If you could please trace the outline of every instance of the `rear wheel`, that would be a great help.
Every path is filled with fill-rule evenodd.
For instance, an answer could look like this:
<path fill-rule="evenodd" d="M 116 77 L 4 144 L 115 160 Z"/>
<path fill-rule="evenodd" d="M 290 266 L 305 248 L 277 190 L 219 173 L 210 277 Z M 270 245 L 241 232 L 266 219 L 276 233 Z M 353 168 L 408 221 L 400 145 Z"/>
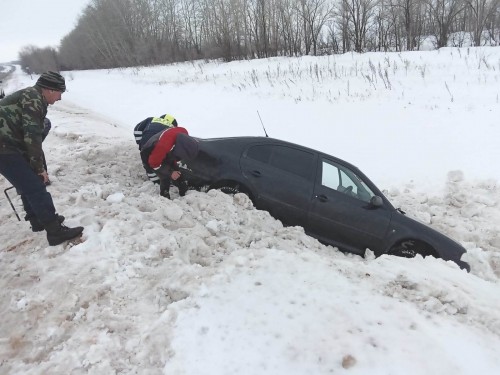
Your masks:
<path fill-rule="evenodd" d="M 226 194 L 236 194 L 242 192 L 239 186 L 222 186 L 217 189 Z"/>
<path fill-rule="evenodd" d="M 248 189 L 240 184 L 239 183 L 225 182 L 226 183 L 221 183 L 211 188 L 216 189 L 217 189 L 226 194 L 229 194 L 234 195 L 240 193 L 242 193 L 248 196 L 253 203 L 253 198 Z"/>

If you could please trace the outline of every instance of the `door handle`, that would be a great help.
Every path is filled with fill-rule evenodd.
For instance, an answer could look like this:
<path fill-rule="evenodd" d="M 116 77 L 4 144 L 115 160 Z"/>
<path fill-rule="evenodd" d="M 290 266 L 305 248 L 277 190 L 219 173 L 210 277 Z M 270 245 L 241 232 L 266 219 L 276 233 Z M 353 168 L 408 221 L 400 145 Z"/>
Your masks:
<path fill-rule="evenodd" d="M 256 177 L 261 177 L 261 172 L 256 170 L 252 170 L 254 171 L 251 171 L 251 174 Z"/>
<path fill-rule="evenodd" d="M 321 194 L 323 195 L 316 195 L 315 198 L 322 202 L 327 202 L 328 200 L 328 199 L 325 195 Z"/>

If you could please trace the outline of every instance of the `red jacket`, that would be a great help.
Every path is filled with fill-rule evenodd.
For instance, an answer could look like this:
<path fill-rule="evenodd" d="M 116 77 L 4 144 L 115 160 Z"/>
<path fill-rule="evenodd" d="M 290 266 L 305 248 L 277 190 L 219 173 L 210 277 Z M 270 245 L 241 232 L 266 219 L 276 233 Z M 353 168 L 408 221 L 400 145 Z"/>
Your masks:
<path fill-rule="evenodd" d="M 172 149 L 175 144 L 176 139 L 178 134 L 183 133 L 188 135 L 188 131 L 182 127 L 172 127 L 174 128 L 169 128 L 161 132 L 158 139 L 154 145 L 148 159 L 148 163 L 152 169 L 158 169 L 167 155 Z"/>

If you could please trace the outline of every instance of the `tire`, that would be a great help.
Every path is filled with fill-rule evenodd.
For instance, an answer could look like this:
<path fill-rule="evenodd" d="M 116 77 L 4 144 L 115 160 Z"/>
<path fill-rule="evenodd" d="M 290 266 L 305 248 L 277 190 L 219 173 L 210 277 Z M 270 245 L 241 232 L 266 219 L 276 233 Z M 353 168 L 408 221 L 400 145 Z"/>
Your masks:
<path fill-rule="evenodd" d="M 407 249 L 401 246 L 398 246 L 393 248 L 387 253 L 390 255 L 407 258 L 412 258 L 416 256 L 417 252 L 413 249 Z"/>
<path fill-rule="evenodd" d="M 409 240 L 401 242 L 392 248 L 387 254 L 407 258 L 412 258 L 416 256 L 416 255 L 420 255 L 424 257 L 431 255 L 437 257 L 435 251 L 430 247 L 427 244 L 413 240 Z"/>
<path fill-rule="evenodd" d="M 239 188 L 240 187 L 234 186 L 222 186 L 217 189 L 226 194 L 234 194 L 232 195 L 242 192 Z"/>
<path fill-rule="evenodd" d="M 236 182 L 233 183 L 229 182 L 225 182 L 227 183 L 222 183 L 219 185 L 213 186 L 209 189 L 216 189 L 226 194 L 233 195 L 240 193 L 245 194 L 251 200 L 254 205 L 255 203 L 253 197 L 250 191 L 244 186 Z"/>

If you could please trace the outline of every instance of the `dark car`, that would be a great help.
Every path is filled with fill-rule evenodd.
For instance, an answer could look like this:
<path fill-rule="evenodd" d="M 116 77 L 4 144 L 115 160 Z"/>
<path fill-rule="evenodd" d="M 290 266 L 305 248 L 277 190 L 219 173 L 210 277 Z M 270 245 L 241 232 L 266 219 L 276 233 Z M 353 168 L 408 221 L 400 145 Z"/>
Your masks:
<path fill-rule="evenodd" d="M 358 168 L 342 160 L 321 152 L 298 145 L 276 139 L 264 137 L 236 137 L 232 138 L 199 139 L 200 151 L 197 158 L 181 165 L 184 175 L 191 186 L 200 189 L 219 189 L 228 193 L 246 193 L 258 209 L 266 210 L 286 225 L 302 226 L 307 234 L 326 244 L 337 247 L 341 250 L 362 255 L 368 247 L 377 256 L 388 254 L 407 257 L 430 255 L 455 262 L 462 268 L 469 270 L 469 265 L 459 259 L 466 251 L 461 245 L 435 230 L 407 217 L 401 210 L 394 208 L 383 194 Z"/>

